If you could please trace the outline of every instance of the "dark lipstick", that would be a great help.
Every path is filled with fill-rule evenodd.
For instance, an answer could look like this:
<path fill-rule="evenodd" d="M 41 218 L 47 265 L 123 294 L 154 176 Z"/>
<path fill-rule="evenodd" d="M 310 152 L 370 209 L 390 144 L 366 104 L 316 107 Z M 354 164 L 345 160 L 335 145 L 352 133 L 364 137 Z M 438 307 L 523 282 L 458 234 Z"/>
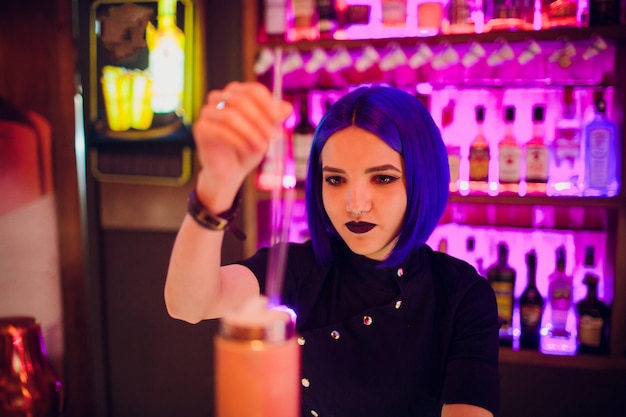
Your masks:
<path fill-rule="evenodd" d="M 366 222 L 356 222 L 353 221 L 346 223 L 346 226 L 352 233 L 361 234 L 365 233 L 369 231 L 375 227 L 375 224 L 370 223 Z"/>

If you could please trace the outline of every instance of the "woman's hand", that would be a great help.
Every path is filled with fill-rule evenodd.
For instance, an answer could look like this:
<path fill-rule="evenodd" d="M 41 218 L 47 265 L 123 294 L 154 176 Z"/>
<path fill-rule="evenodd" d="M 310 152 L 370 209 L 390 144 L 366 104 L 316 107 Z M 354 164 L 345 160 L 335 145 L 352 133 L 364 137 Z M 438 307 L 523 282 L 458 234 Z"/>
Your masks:
<path fill-rule="evenodd" d="M 209 93 L 207 101 L 201 110 L 199 118 L 194 125 L 193 130 L 196 146 L 201 167 L 196 188 L 198 197 L 205 207 L 215 213 L 227 210 L 231 205 L 238 190 L 248 174 L 259 165 L 268 149 L 269 142 L 277 136 L 277 127 L 293 110 L 292 104 L 285 101 L 277 102 L 265 86 L 256 82 L 231 82 L 222 90 L 214 90 Z"/>

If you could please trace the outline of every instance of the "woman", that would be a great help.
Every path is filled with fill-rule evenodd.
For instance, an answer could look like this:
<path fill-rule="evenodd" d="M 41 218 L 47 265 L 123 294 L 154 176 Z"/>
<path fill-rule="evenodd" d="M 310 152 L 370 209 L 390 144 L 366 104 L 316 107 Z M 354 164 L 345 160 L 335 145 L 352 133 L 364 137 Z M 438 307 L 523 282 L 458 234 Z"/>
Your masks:
<path fill-rule="evenodd" d="M 304 341 L 302 348 L 302 414 L 324 416 L 411 416 L 475 417 L 496 415 L 499 404 L 497 307 L 491 286 L 467 263 L 430 249 L 425 243 L 435 227 L 447 203 L 449 175 L 446 152 L 439 131 L 424 106 L 412 95 L 389 87 L 362 87 L 345 95 L 329 109 L 317 128 L 310 157 L 306 197 L 311 241 L 289 246 L 282 302 L 298 313 L 296 328 Z M 222 219 L 231 215 L 236 194 L 246 176 L 261 162 L 276 125 L 292 111 L 289 103 L 273 101 L 268 89 L 257 83 L 231 83 L 222 91 L 211 92 L 194 130 L 201 166 L 191 211 L 184 220 L 175 244 L 165 289 L 166 305 L 171 316 L 191 322 L 224 316 L 264 290 L 268 249 L 263 249 L 250 258 L 231 265 L 220 266 L 220 249 L 224 232 Z"/>

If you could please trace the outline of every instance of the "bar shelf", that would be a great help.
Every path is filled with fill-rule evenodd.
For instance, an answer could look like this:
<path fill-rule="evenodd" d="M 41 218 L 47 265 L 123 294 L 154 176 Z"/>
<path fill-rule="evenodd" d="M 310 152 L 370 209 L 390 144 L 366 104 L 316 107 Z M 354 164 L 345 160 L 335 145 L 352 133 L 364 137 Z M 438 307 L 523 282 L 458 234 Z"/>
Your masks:
<path fill-rule="evenodd" d="M 464 133 L 471 129 L 473 105 L 487 102 L 499 110 L 503 105 L 514 104 L 519 106 L 520 124 L 530 124 L 529 109 L 533 103 L 545 103 L 548 108 L 559 109 L 563 87 L 572 85 L 580 94 L 580 108 L 589 108 L 597 92 L 601 92 L 610 103 L 607 113 L 619 126 L 617 153 L 622 162 L 618 179 L 623 187 L 615 197 L 574 197 L 538 195 L 471 195 L 450 194 L 449 209 L 458 213 L 447 213 L 428 244 L 435 249 L 441 238 L 447 238 L 451 255 L 465 251 L 465 237 L 474 236 L 479 247 L 481 238 L 486 268 L 493 258 L 490 252 L 498 241 L 509 238 L 517 252 L 518 276 L 524 282 L 523 254 L 531 246 L 546 243 L 548 247 L 565 243 L 568 247 L 568 266 L 579 262 L 586 245 L 593 243 L 601 253 L 605 290 L 611 309 L 609 355 L 596 357 L 587 355 L 561 356 L 543 354 L 538 351 L 500 349 L 501 363 L 596 370 L 626 370 L 626 259 L 623 255 L 626 248 L 626 193 L 623 186 L 626 182 L 626 150 L 623 126 L 623 111 L 626 100 L 626 86 L 623 76 L 626 65 L 626 25 L 610 25 L 582 28 L 564 27 L 534 31 L 492 31 L 480 34 L 448 34 L 425 37 L 414 36 L 360 39 L 327 39 L 292 42 L 266 40 L 260 31 L 249 30 L 244 38 L 244 73 L 247 79 L 256 80 L 271 86 L 271 64 L 259 71 L 257 66 L 263 53 L 282 50 L 284 58 L 291 50 L 301 53 L 306 62 L 317 49 L 330 53 L 343 48 L 357 57 L 364 47 L 371 46 L 380 54 L 387 53 L 391 45 L 413 52 L 418 44 L 427 44 L 436 54 L 445 45 L 450 45 L 462 56 L 472 42 L 482 44 L 489 52 L 495 49 L 495 43 L 505 41 L 517 48 L 518 56 L 525 42 L 532 40 L 544 46 L 541 58 L 547 62 L 559 42 L 569 41 L 576 45 L 579 59 L 598 37 L 605 41 L 609 52 L 601 65 L 592 64 L 593 78 L 587 78 L 587 69 L 566 67 L 561 74 L 555 74 L 554 67 L 545 67 L 538 77 L 521 73 L 526 79 L 511 80 L 489 79 L 479 72 L 477 78 L 468 78 L 463 74 L 454 78 L 432 70 L 410 75 L 408 82 L 401 76 L 378 72 L 380 78 L 353 81 L 349 68 L 336 84 L 306 78 L 305 72 L 287 74 L 291 79 L 282 78 L 285 98 L 294 97 L 298 99 L 307 94 L 316 109 L 311 116 L 311 123 L 317 123 L 326 102 L 336 100 L 342 93 L 361 83 L 387 83 L 426 98 L 437 125 L 443 126 L 441 111 L 452 99 L 456 99 L 456 112 L 466 118 L 459 125 Z M 256 251 L 259 237 L 259 203 L 269 198 L 269 193 L 258 188 L 252 175 L 247 182 L 244 216 L 249 240 L 244 247 L 244 253 L 249 256 Z M 244 14 L 244 26 L 258 27 L 262 10 L 256 9 Z M 553 267 L 553 252 L 544 250 L 543 276 Z M 516 137 L 521 144 L 528 140 L 526 129 L 516 125 Z M 478 221 L 470 219 L 473 214 L 491 211 L 496 216 Z M 486 131 L 499 136 L 502 131 L 499 122 L 491 122 Z M 421 83 L 430 85 L 430 91 L 422 95 L 417 87 Z M 498 112 L 488 111 L 486 118 L 501 118 Z M 489 139 L 493 146 L 501 139 L 492 135 Z M 466 100 L 467 95 L 477 95 L 476 101 Z M 304 191 L 299 189 L 296 197 L 304 199 Z M 520 224 L 506 224 L 511 218 Z M 559 111 L 553 110 L 551 121 Z M 459 221 L 458 212 L 466 217 Z M 460 137 L 451 134 L 452 141 Z M 490 175 L 490 181 L 497 177 Z"/>
<path fill-rule="evenodd" d="M 519 364 L 523 365 L 528 364 L 550 367 L 570 368 L 596 370 L 622 370 L 626 371 L 626 358 L 621 357 L 582 355 L 568 356 L 548 355 L 535 351 L 523 349 L 515 351 L 510 348 L 500 347 L 500 362 L 507 364 Z"/>
<path fill-rule="evenodd" d="M 364 43 L 368 43 L 375 47 L 384 47 L 392 41 L 404 46 L 411 46 L 418 42 L 425 42 L 429 44 L 437 44 L 444 41 L 454 44 L 462 44 L 474 41 L 479 42 L 492 42 L 498 39 L 504 39 L 510 42 L 520 42 L 532 37 L 537 41 L 551 41 L 559 38 L 566 37 L 573 41 L 586 40 L 595 34 L 599 35 L 613 43 L 621 43 L 626 40 L 626 31 L 624 25 L 603 26 L 580 28 L 564 27 L 533 31 L 492 31 L 484 33 L 458 34 L 444 34 L 422 37 L 405 37 L 358 39 L 322 39 L 313 41 L 303 40 L 295 42 L 279 41 L 269 41 L 258 39 L 259 45 L 270 47 L 295 47 L 299 50 L 306 51 L 319 47 L 330 49 L 338 45 L 348 48 L 360 48 Z"/>

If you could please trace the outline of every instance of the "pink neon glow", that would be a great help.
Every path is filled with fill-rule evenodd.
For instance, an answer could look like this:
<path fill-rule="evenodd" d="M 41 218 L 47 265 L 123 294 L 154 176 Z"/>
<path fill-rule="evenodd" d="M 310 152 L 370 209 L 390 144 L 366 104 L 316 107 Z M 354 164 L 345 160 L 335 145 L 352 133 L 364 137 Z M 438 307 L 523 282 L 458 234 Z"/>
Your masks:
<path fill-rule="evenodd" d="M 611 248 L 608 244 L 608 209 L 553 205 L 536 205 L 468 204 L 461 201 L 450 204 L 442 222 L 427 242 L 433 248 L 438 248 L 441 239 L 447 239 L 447 253 L 472 263 L 484 277 L 487 268 L 497 260 L 497 243 L 506 242 L 509 247 L 509 264 L 518 271 L 514 297 L 519 298 L 527 283 L 525 254 L 533 248 L 538 255 L 537 266 L 537 286 L 546 301 L 542 333 L 548 334 L 550 311 L 547 301 L 548 278 L 555 268 L 555 249 L 564 245 L 566 252 L 566 274 L 573 276 L 573 306 L 586 295 L 586 287 L 581 283 L 584 273 L 583 262 L 587 245 L 595 248 L 595 267 L 593 272 L 599 276 L 598 297 L 608 305 L 612 303 L 614 295 L 614 272 L 612 256 L 606 257 Z M 497 88 L 464 86 L 454 87 L 443 84 L 420 83 L 405 90 L 427 97 L 431 114 L 438 125 L 442 127 L 442 109 L 454 101 L 453 122 L 441 133 L 447 145 L 459 145 L 461 152 L 460 178 L 457 191 L 464 196 L 470 193 L 469 183 L 468 146 L 476 131 L 474 107 L 479 103 L 486 107 L 484 131 L 491 148 L 491 161 L 489 169 L 489 195 L 498 195 L 498 144 L 504 131 L 502 113 L 505 106 L 513 104 L 516 108 L 514 134 L 521 146 L 531 138 L 532 130 L 531 116 L 533 105 L 545 104 L 544 141 L 549 145 L 554 138 L 555 122 L 562 114 L 562 86 L 529 87 L 524 86 Z M 573 308 L 568 318 L 567 330 L 571 332 L 570 340 L 542 338 L 541 350 L 545 353 L 565 355 L 576 354 L 576 318 Z M 318 125 L 328 102 L 334 102 L 347 91 L 347 87 L 334 90 L 310 90 L 309 97 L 311 123 Z M 294 203 L 294 215 L 289 236 L 290 241 L 301 242 L 309 238 L 304 201 Z M 578 116 L 584 124 L 590 121 L 593 115 L 594 86 L 575 88 Z M 269 237 L 266 222 L 259 220 L 258 225 L 259 247 L 267 245 Z M 602 88 L 607 104 L 607 114 L 613 114 L 613 87 Z M 259 202 L 258 211 L 259 219 L 268 219 L 267 202 Z M 467 253 L 466 242 L 471 235 L 476 240 L 474 253 Z M 519 335 L 519 312 L 514 312 L 513 333 Z M 288 129 L 297 123 L 294 116 L 287 121 Z M 526 184 L 522 181 L 520 185 L 520 196 L 525 194 Z"/>

